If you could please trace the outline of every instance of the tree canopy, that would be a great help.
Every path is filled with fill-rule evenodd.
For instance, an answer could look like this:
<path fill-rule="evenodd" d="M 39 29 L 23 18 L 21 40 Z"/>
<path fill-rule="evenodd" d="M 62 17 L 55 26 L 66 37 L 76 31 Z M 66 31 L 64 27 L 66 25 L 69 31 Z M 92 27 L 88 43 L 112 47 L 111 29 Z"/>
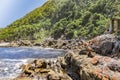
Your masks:
<path fill-rule="evenodd" d="M 103 33 L 107 27 L 106 24 L 109 20 L 109 16 L 111 15 L 119 17 L 120 15 L 120 4 L 119 6 L 120 1 L 118 0 L 49 0 L 41 7 L 37 8 L 31 12 L 27 14 L 23 17 L 15 21 L 5 28 L 1 30 L 0 31 L 0 39 L 3 40 L 9 41 L 23 39 L 33 40 L 42 39 L 46 38 L 50 36 L 56 39 L 60 38 L 62 34 L 63 35 L 64 35 L 66 39 L 69 39 L 79 37 L 85 37 L 85 36 L 89 38 L 94 37 Z"/>

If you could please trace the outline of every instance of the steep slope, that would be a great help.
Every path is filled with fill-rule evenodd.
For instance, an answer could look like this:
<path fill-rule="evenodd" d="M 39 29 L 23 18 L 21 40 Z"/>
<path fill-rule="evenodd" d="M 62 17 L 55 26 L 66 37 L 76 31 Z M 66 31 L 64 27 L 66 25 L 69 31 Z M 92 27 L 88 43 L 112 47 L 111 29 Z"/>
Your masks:
<path fill-rule="evenodd" d="M 79 37 L 85 37 L 85 36 L 89 37 L 93 37 L 97 35 L 102 34 L 107 26 L 104 26 L 107 24 L 105 23 L 109 21 L 109 15 L 113 14 L 118 16 L 120 15 L 118 15 L 120 11 L 119 10 L 120 6 L 118 5 L 120 1 L 118 0 L 49 0 L 41 7 L 37 8 L 33 11 L 27 14 L 23 17 L 21 19 L 17 20 L 1 31 L 0 32 L 0 39 L 3 40 L 9 41 L 14 40 L 24 39 L 33 40 L 42 40 L 46 38 L 47 37 L 51 36 L 57 39 L 61 37 L 61 35 L 65 35 L 63 36 L 68 39 Z"/>

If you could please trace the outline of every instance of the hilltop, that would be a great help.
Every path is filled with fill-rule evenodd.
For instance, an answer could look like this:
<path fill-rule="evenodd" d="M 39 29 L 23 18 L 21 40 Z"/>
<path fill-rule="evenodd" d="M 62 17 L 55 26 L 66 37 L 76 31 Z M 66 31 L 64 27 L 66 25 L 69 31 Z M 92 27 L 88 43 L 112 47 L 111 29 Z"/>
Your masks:
<path fill-rule="evenodd" d="M 0 31 L 0 40 L 8 41 L 19 40 L 36 40 L 40 41 L 46 39 L 44 38 L 52 37 L 55 39 L 57 39 L 61 37 L 62 36 L 64 36 L 64 38 L 69 39 L 81 37 L 84 37 L 91 38 L 104 33 L 104 32 L 107 26 L 108 28 L 109 22 L 109 16 L 111 15 L 115 15 L 119 16 L 120 11 L 119 9 L 120 7 L 119 2 L 120 4 L 119 0 L 48 0 L 43 6 L 39 7 L 27 14 L 23 17 L 15 21 L 9 25 L 5 28 L 1 30 Z"/>

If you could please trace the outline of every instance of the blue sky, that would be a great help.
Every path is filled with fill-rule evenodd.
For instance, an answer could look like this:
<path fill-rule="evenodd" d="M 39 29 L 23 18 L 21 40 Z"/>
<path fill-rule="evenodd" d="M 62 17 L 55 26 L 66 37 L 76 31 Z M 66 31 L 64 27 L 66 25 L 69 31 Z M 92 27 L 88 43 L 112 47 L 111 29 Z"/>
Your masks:
<path fill-rule="evenodd" d="M 3 27 L 5 27 L 17 19 L 21 18 L 22 17 L 29 12 L 40 6 L 44 4 L 47 0 L 0 0 L 0 28 Z"/>

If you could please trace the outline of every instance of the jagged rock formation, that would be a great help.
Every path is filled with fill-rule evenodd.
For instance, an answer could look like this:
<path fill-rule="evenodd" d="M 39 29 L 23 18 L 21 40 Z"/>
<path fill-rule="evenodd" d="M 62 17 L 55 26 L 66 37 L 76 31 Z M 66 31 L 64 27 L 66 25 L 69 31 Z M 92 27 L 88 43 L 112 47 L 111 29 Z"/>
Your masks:
<path fill-rule="evenodd" d="M 34 60 L 33 62 L 25 65 L 21 65 L 22 71 L 21 75 L 14 79 L 15 80 L 72 80 L 64 71 L 61 67 L 61 66 L 58 61 L 54 60 L 55 61 L 51 60 Z"/>
<path fill-rule="evenodd" d="M 110 34 L 106 35 L 99 36 L 89 41 L 91 43 L 92 42 L 91 48 L 92 47 L 96 52 L 96 53 L 109 56 L 111 56 L 109 55 L 113 56 L 117 55 L 115 56 L 120 57 L 118 54 L 120 54 L 120 43 L 119 36 L 115 36 Z"/>
<path fill-rule="evenodd" d="M 43 47 L 51 47 L 57 49 L 61 49 L 68 50 L 66 49 L 71 50 L 79 49 L 81 44 L 84 42 L 80 39 L 73 39 L 69 40 L 57 39 L 59 40 L 49 39 L 51 40 L 46 40 L 40 43 L 39 45 Z"/>
<path fill-rule="evenodd" d="M 11 41 L 9 45 L 7 46 L 13 47 L 26 46 L 33 46 L 33 42 L 28 40 L 20 40 L 18 41 Z"/>
<path fill-rule="evenodd" d="M 120 53 L 120 43 L 119 36 L 116 36 L 108 34 L 106 35 L 102 35 L 88 41 L 84 41 L 82 40 L 80 41 L 78 40 L 79 43 L 74 43 L 71 41 L 66 41 L 61 40 L 60 43 L 64 43 L 59 45 L 61 46 L 56 48 L 68 47 L 66 45 L 70 44 L 70 47 L 68 51 L 65 55 L 66 56 L 57 59 L 57 61 L 49 61 L 51 62 L 44 60 L 35 60 L 31 63 L 26 65 L 22 65 L 23 69 L 22 69 L 23 71 L 21 75 L 17 78 L 14 80 L 25 80 L 19 78 L 26 78 L 24 77 L 30 78 L 30 76 L 32 80 L 37 80 L 38 78 L 40 79 L 42 78 L 46 80 L 119 80 L 120 78 L 120 59 L 119 61 Z M 45 45 L 48 46 L 57 46 L 59 41 L 55 41 L 55 43 L 52 43 L 52 41 L 48 42 L 49 44 Z"/>
<path fill-rule="evenodd" d="M 63 58 L 65 58 L 65 62 L 67 63 L 66 67 L 69 75 L 70 73 L 73 78 L 75 77 L 76 78 L 76 79 L 73 80 L 119 80 L 120 78 L 120 65 L 119 67 L 120 60 L 115 60 L 109 57 L 99 56 L 101 55 L 96 55 L 93 57 L 92 58 L 87 56 L 88 55 L 83 55 L 77 54 L 70 52 L 71 53 L 67 53 L 65 57 Z M 75 73 L 78 75 L 77 79 L 76 77 L 77 76 L 72 74 Z"/>
<path fill-rule="evenodd" d="M 111 34 L 107 34 L 99 36 L 87 41 L 81 39 L 77 39 L 65 40 L 61 39 L 57 40 L 51 39 L 46 40 L 41 43 L 39 43 L 40 46 L 45 47 L 51 47 L 57 49 L 71 50 L 76 51 L 74 52 L 81 50 L 81 48 L 84 54 L 85 50 L 90 51 L 95 51 L 95 53 L 99 53 L 98 54 L 106 56 L 106 55 L 108 56 L 112 56 L 110 57 L 115 56 L 115 54 L 118 58 L 119 56 L 116 55 L 117 54 L 119 54 L 120 50 L 120 41 L 119 36 L 117 36 Z"/>

